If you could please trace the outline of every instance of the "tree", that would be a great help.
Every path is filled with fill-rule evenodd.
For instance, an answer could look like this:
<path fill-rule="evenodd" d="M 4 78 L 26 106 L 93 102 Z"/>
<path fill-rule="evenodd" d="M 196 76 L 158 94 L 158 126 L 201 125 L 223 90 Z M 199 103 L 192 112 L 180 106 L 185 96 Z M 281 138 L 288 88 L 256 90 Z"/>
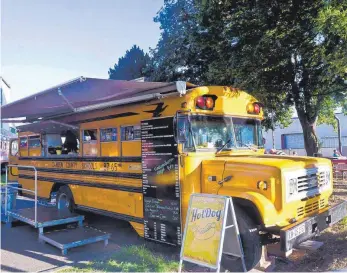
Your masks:
<path fill-rule="evenodd" d="M 194 0 L 164 0 L 164 6 L 153 20 L 160 24 L 161 36 L 156 47 L 150 51 L 151 56 L 151 60 L 146 70 L 146 75 L 153 81 L 173 81 L 187 78 L 187 74 L 198 76 L 199 73 L 193 73 L 196 70 L 194 62 L 190 62 L 190 59 L 196 59 L 191 57 L 193 53 L 189 44 L 189 35 L 186 34 L 194 31 L 194 21 L 191 20 L 190 14 L 194 14 L 196 12 L 195 7 L 193 4 Z"/>
<path fill-rule="evenodd" d="M 114 64 L 114 68 L 110 68 L 108 72 L 109 76 L 109 79 L 120 80 L 131 80 L 145 76 L 143 71 L 147 65 L 149 61 L 149 56 L 143 52 L 144 51 L 135 45 L 129 50 L 127 50 L 125 56 L 118 59 L 118 63 Z"/>
<path fill-rule="evenodd" d="M 333 123 L 334 110 L 340 106 L 347 111 L 347 87 L 346 83 L 347 65 L 347 2 L 335 0 L 304 0 L 300 1 L 288 0 L 259 1 L 255 0 L 204 0 L 191 3 L 197 12 L 189 15 L 190 24 L 194 26 L 192 29 L 186 28 L 180 32 L 191 49 L 182 55 L 190 61 L 184 64 L 200 67 L 197 71 L 199 83 L 211 83 L 236 86 L 249 91 L 264 102 L 269 107 L 265 110 L 271 114 L 273 121 L 282 123 L 289 119 L 291 106 L 295 107 L 302 126 L 307 154 L 312 155 L 318 152 L 318 139 L 316 133 L 316 126 L 318 119 Z M 181 77 L 191 78 L 195 73 L 184 73 Z M 164 8 L 169 8 L 166 0 Z M 181 1 L 170 1 L 171 6 L 175 2 Z M 160 14 L 164 17 L 163 9 Z M 176 60 L 181 57 L 175 56 Z M 269 128 L 271 123 L 267 122 Z"/>

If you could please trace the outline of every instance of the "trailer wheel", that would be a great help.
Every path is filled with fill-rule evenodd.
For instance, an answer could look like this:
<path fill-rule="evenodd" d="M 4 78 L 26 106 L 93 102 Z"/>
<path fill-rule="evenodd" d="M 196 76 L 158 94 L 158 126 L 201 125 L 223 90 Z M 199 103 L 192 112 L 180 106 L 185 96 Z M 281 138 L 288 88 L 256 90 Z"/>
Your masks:
<path fill-rule="evenodd" d="M 245 264 L 247 271 L 251 270 L 257 265 L 260 260 L 262 254 L 262 250 L 261 241 L 258 230 L 256 225 L 244 210 L 237 206 L 235 206 L 235 211 L 241 239 L 244 254 Z M 227 270 L 233 272 L 242 272 L 243 270 L 241 260 L 227 254 L 222 254 L 221 265 L 222 269 Z"/>
<path fill-rule="evenodd" d="M 57 209 L 67 209 L 71 211 L 71 213 L 74 209 L 75 205 L 72 192 L 68 186 L 61 186 L 58 190 L 56 200 L 56 205 Z"/>

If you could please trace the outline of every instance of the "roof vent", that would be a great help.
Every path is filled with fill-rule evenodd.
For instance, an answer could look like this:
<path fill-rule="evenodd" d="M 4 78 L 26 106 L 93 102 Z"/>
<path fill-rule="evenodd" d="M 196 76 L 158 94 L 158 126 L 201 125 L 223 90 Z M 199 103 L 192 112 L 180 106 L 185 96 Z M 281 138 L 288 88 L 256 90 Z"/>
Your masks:
<path fill-rule="evenodd" d="M 177 91 L 181 94 L 179 95 L 182 96 L 186 94 L 186 82 L 184 81 L 176 81 L 176 87 Z"/>

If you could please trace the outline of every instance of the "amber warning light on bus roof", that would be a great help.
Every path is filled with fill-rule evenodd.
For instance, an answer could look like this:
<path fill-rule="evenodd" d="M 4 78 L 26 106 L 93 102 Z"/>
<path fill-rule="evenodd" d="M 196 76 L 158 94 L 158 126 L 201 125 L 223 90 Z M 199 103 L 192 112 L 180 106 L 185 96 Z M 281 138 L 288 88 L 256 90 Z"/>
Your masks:
<path fill-rule="evenodd" d="M 260 113 L 262 109 L 263 105 L 260 103 L 254 102 L 256 103 L 249 103 L 247 106 L 247 113 L 252 114 L 256 114 L 256 115 L 260 114 Z"/>
<path fill-rule="evenodd" d="M 218 98 L 215 96 L 209 96 L 203 95 L 205 96 L 201 96 L 197 97 L 196 102 L 196 106 L 198 109 L 207 110 L 213 110 L 213 109 L 215 105 L 215 100 Z"/>

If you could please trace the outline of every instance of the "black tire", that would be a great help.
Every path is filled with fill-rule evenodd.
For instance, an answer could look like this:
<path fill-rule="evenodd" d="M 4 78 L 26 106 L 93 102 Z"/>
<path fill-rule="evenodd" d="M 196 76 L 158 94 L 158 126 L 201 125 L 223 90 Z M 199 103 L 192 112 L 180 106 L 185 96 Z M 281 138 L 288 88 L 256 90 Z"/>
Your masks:
<path fill-rule="evenodd" d="M 75 205 L 72 192 L 68 186 L 61 186 L 58 190 L 56 198 L 56 208 L 59 209 L 67 209 L 72 212 L 74 211 L 75 207 Z M 65 204 L 63 204 L 64 199 L 66 200 Z"/>
<path fill-rule="evenodd" d="M 246 211 L 235 205 L 235 211 L 239 229 L 239 231 L 243 248 L 246 269 L 248 271 L 252 269 L 257 265 L 261 258 L 262 252 L 262 248 L 261 241 L 258 230 L 256 225 L 248 215 Z M 241 260 L 232 256 L 223 253 L 221 261 L 221 269 L 233 272 L 240 272 L 244 271 L 243 269 Z"/>

